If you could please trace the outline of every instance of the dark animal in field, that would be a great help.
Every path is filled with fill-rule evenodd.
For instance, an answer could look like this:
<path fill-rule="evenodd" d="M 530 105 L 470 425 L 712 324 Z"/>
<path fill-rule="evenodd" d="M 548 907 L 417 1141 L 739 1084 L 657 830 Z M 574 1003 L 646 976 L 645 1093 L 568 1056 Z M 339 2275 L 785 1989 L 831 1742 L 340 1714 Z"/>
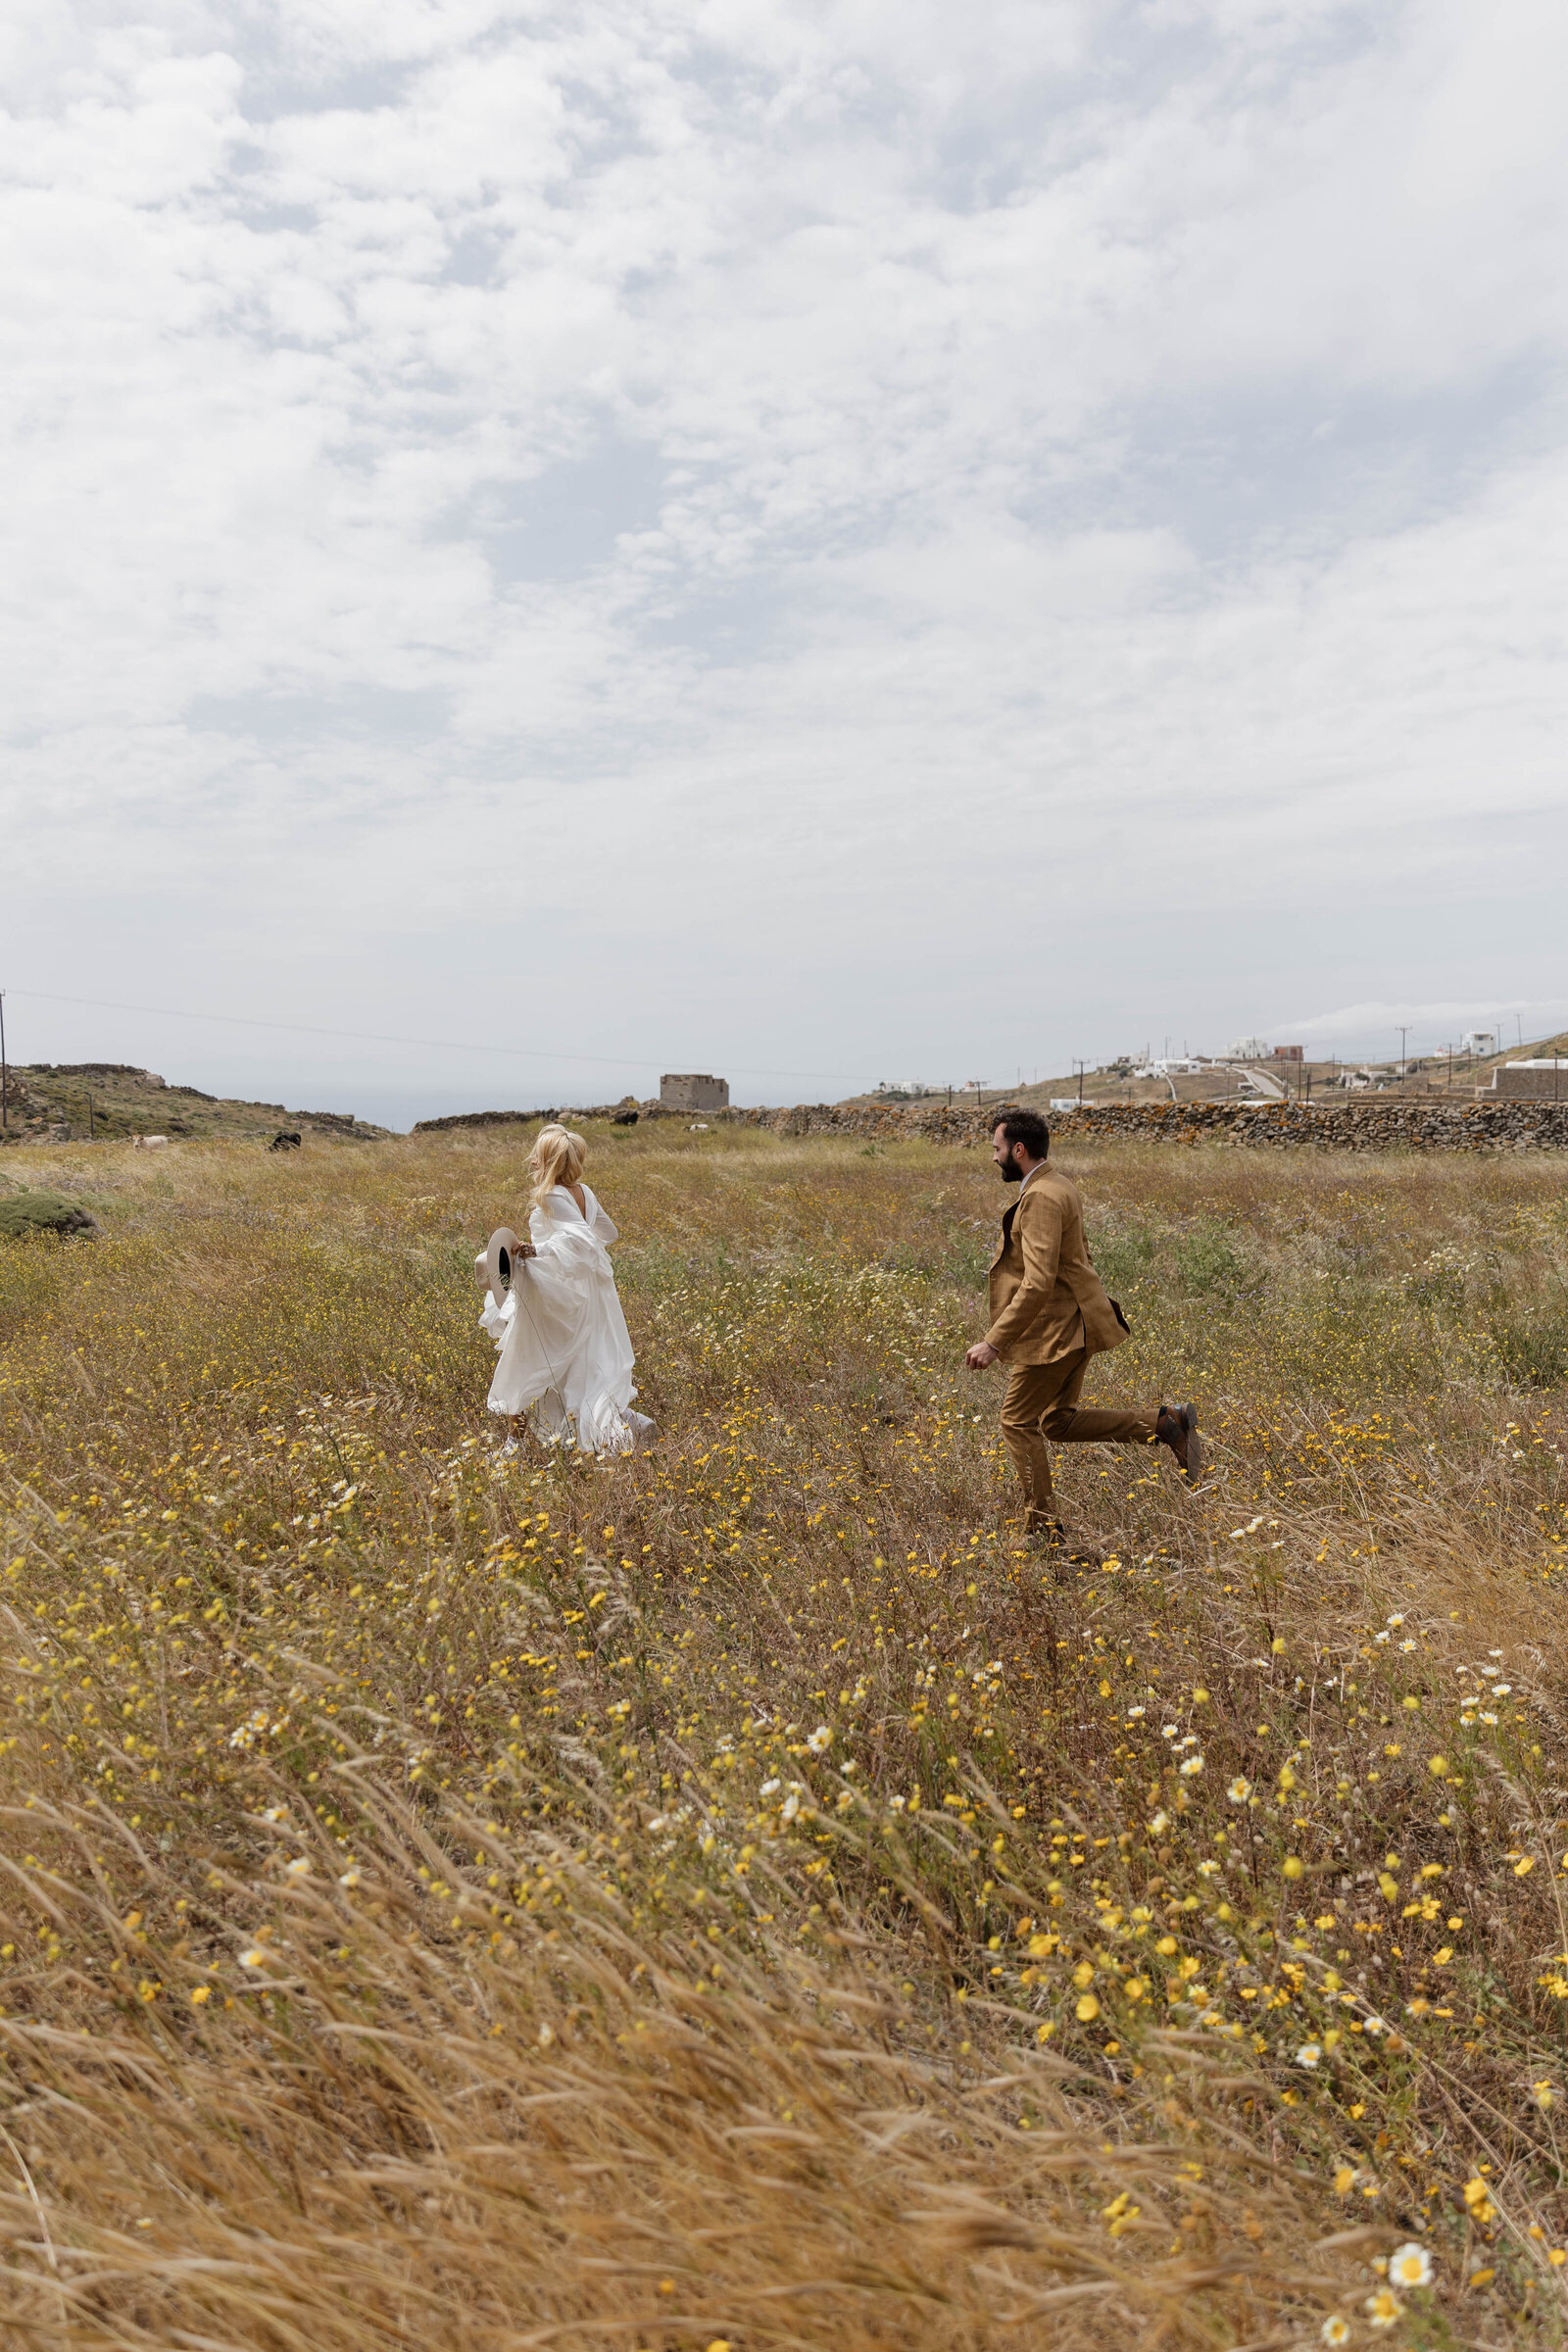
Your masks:
<path fill-rule="evenodd" d="M 635 1109 L 618 1110 L 612 1114 L 612 1123 L 618 1126 L 627 1127 L 633 1126 L 638 1123 L 640 1113 L 636 1108 Z"/>
<path fill-rule="evenodd" d="M 278 1131 L 268 1148 L 272 1152 L 276 1152 L 300 1149 L 302 1140 L 298 1132 Z"/>

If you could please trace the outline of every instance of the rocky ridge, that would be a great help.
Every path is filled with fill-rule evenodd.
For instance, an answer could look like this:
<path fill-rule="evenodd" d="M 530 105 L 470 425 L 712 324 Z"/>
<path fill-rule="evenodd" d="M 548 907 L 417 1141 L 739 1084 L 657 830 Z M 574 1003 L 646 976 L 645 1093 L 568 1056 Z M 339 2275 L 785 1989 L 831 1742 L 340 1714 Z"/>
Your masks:
<path fill-rule="evenodd" d="M 162 1134 L 173 1139 L 269 1139 L 281 1129 L 300 1133 L 306 1140 L 365 1141 L 385 1137 L 388 1131 L 345 1113 L 289 1110 L 282 1104 L 218 1098 L 194 1087 L 172 1086 L 156 1073 L 130 1065 L 95 1063 L 11 1065 L 7 1073 L 5 1142 L 122 1141 L 146 1134 Z"/>

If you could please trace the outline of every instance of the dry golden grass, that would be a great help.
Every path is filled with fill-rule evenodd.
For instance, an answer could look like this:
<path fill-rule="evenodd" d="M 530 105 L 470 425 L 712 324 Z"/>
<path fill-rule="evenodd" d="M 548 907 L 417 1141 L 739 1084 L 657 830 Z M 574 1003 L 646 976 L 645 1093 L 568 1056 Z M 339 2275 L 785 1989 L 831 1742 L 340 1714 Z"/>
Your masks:
<path fill-rule="evenodd" d="M 1099 1254 L 1137 1336 L 1093 1374 L 1095 1394 L 1196 1395 L 1219 1442 L 1208 1489 L 1188 1495 L 1163 1457 L 1087 1449 L 1057 1459 L 1066 1514 L 1100 1563 L 1054 1575 L 1019 1548 L 989 1382 L 962 1375 L 999 1188 L 978 1154 L 644 1130 L 595 1136 L 591 1174 L 628 1237 L 616 1256 L 661 1449 L 611 1467 L 497 1455 L 469 1261 L 488 1226 L 520 1211 L 517 1143 L 439 1139 L 270 1159 L 241 1147 L 9 1153 L 0 1178 L 81 1191 L 102 1220 L 96 1242 L 13 1244 L 0 1258 L 0 1417 L 7 1469 L 0 1752 L 0 2323 L 6 2344 L 370 2352 L 370 2346 L 952 2347 L 1558 2341 L 1568 2216 L 1557 2147 L 1568 1983 L 1562 1852 L 1564 1217 L 1559 1167 L 1545 1160 L 1356 1162 L 1196 1149 L 1074 1151 Z M 1430 2255 L 1432 2283 L 1391 2284 L 1368 2265 L 1409 2242 Z"/>

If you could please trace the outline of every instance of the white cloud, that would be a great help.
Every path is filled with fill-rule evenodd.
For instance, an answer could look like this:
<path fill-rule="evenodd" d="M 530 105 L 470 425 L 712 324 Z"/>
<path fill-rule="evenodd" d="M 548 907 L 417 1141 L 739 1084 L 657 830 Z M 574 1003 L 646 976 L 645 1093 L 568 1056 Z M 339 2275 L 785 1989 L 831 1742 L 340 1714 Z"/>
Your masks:
<path fill-rule="evenodd" d="M 1171 1024 L 1216 1040 L 1288 1001 L 1545 999 L 1552 944 L 1531 917 L 1561 846 L 1562 176 L 1552 101 L 1568 31 L 1545 0 L 1410 0 L 1370 17 L 1306 0 L 791 10 L 773 0 L 514 14 L 489 5 L 240 9 L 193 3 L 11 28 L 0 224 L 10 533 L 7 858 L 29 891 L 15 982 L 200 1002 L 363 1019 L 417 981 L 438 1035 L 493 1000 L 569 1004 L 579 1043 L 659 1057 L 673 1031 L 702 1058 L 906 1067 L 1037 1060 Z M 1056 942 L 1032 997 L 997 986 L 1027 937 Z M 86 1015 L 37 1050 L 92 1051 Z"/>

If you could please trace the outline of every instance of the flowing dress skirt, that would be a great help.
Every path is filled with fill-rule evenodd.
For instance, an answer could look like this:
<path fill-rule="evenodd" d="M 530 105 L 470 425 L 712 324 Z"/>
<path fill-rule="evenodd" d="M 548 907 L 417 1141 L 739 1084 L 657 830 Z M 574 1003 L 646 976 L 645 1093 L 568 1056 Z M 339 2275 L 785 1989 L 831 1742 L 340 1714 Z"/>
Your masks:
<path fill-rule="evenodd" d="M 634 1356 L 607 1250 L 619 1232 L 589 1188 L 584 1187 L 586 1213 L 579 1211 L 568 1190 L 560 1186 L 530 1215 L 530 1237 L 538 1255 L 515 1263 L 512 1287 L 499 1303 L 488 1289 L 479 1324 L 495 1339 L 500 1358 L 487 1401 L 491 1412 L 509 1417 L 527 1412 L 535 1435 L 547 1443 L 572 1445 L 595 1454 L 624 1454 L 647 1443 L 655 1428 L 650 1418 L 632 1411 Z"/>

